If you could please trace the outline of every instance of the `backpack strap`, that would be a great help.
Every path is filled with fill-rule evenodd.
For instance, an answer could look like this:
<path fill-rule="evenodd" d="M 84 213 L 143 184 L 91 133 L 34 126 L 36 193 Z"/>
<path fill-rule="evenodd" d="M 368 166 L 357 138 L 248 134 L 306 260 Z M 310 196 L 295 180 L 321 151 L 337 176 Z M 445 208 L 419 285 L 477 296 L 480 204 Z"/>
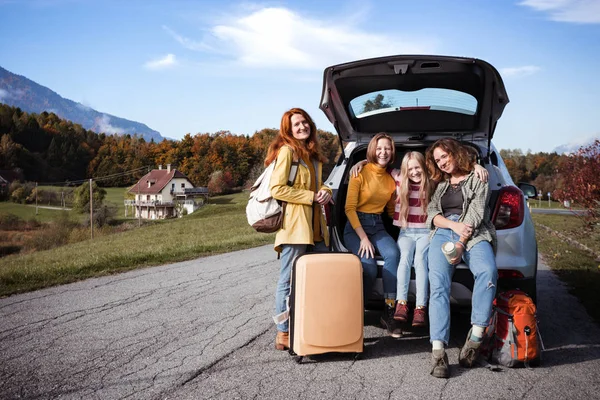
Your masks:
<path fill-rule="evenodd" d="M 292 186 L 295 180 L 297 173 L 299 164 L 301 164 L 297 161 L 293 161 L 291 165 L 288 178 L 288 183 L 287 181 L 288 186 Z"/>

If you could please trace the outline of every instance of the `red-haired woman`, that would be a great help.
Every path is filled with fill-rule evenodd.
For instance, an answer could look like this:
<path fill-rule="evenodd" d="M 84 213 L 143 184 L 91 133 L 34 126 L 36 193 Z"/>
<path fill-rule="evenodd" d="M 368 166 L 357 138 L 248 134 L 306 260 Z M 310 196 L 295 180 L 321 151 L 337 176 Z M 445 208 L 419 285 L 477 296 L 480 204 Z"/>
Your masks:
<path fill-rule="evenodd" d="M 279 132 L 269 147 L 264 165 L 276 162 L 270 184 L 272 196 L 276 199 L 287 202 L 282 228 L 277 232 L 274 247 L 281 256 L 280 273 L 275 296 L 276 314 L 273 318 L 277 326 L 277 334 L 275 344 L 277 350 L 289 349 L 289 341 L 286 299 L 290 293 L 290 280 L 293 261 L 302 254 L 313 251 L 327 251 L 329 244 L 328 232 L 324 216 L 321 210 L 322 206 L 332 201 L 332 191 L 322 183 L 322 164 L 327 161 L 320 148 L 315 124 L 310 116 L 301 108 L 293 108 L 283 113 Z M 296 176 L 292 186 L 288 185 L 290 168 L 294 162 L 299 163 Z"/>

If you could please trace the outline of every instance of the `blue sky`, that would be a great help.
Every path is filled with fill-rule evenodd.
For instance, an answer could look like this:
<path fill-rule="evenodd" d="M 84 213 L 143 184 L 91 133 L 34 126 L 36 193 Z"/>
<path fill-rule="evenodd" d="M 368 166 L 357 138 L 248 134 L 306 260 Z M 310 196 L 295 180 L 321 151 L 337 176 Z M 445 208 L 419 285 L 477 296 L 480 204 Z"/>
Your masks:
<path fill-rule="evenodd" d="M 250 135 L 263 128 L 278 128 L 282 112 L 294 106 L 305 108 L 321 129 L 335 131 L 318 107 L 321 93 L 323 70 L 329 65 L 365 58 L 396 54 L 437 54 L 475 57 L 488 61 L 501 71 L 510 99 L 493 138 L 497 148 L 552 152 L 558 145 L 584 143 L 600 135 L 598 111 L 600 103 L 600 0 L 532 0 L 324 1 L 320 0 L 251 2 L 171 0 L 0 0 L 0 66 L 52 89 L 60 95 L 106 113 L 144 123 L 169 138 L 180 139 L 187 133 L 211 133 L 221 130 Z"/>

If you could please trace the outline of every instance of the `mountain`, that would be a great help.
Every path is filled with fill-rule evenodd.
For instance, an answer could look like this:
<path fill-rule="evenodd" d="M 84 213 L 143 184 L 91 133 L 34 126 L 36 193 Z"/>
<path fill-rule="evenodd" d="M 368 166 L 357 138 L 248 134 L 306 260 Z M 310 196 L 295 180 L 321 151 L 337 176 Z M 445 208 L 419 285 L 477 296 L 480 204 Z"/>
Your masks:
<path fill-rule="evenodd" d="M 160 142 L 164 139 L 159 132 L 151 129 L 144 124 L 97 111 L 84 105 L 62 97 L 55 92 L 25 77 L 12 73 L 0 66 L 0 102 L 15 107 L 19 107 L 23 112 L 33 113 L 52 112 L 60 117 L 81 125 L 86 129 L 92 130 L 98 133 L 117 134 L 136 134 L 148 141 L 152 139 L 156 142 Z"/>
<path fill-rule="evenodd" d="M 555 148 L 554 148 L 553 152 L 555 152 L 558 154 L 575 154 L 580 148 L 584 147 L 588 147 L 594 144 L 595 141 L 600 139 L 600 137 L 589 137 L 583 139 L 575 140 L 569 143 L 561 145 Z"/>

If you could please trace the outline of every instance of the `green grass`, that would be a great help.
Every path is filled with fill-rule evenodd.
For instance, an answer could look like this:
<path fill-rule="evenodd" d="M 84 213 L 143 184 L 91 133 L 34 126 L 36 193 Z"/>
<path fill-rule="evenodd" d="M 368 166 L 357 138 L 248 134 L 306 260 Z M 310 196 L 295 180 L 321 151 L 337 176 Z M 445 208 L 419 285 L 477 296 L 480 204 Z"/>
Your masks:
<path fill-rule="evenodd" d="M 36 216 L 36 209 L 35 205 L 28 205 L 20 204 L 9 202 L 0 202 L 0 213 L 8 213 L 13 214 L 24 220 L 34 219 L 40 222 L 49 222 L 53 220 L 62 210 L 54 210 L 38 207 Z"/>
<path fill-rule="evenodd" d="M 536 225 L 536 231 L 539 251 L 542 255 L 544 260 L 551 268 L 568 286 L 570 292 L 580 300 L 588 312 L 596 321 L 600 322 L 600 298 L 597 293 L 600 286 L 600 266 L 597 257 L 600 252 L 600 232 L 598 226 L 590 228 L 583 223 L 582 219 L 573 216 L 533 214 L 533 218 Z M 566 240 L 564 236 L 582 244 L 592 251 L 584 250 Z M 540 225 L 550 228 L 551 231 L 544 229 Z M 560 233 L 563 237 L 559 236 L 556 232 Z"/>
<path fill-rule="evenodd" d="M 105 203 L 110 204 L 116 206 L 117 210 L 116 218 L 122 219 L 125 218 L 125 208 L 124 203 L 126 192 L 129 188 L 104 188 L 107 193 L 105 199 Z M 129 218 L 131 218 L 131 209 L 130 211 Z"/>
<path fill-rule="evenodd" d="M 247 200 L 247 192 L 211 198 L 211 203 L 192 214 L 182 218 L 161 221 L 129 231 L 88 240 L 50 250 L 24 255 L 12 255 L 0 259 L 0 296 L 4 296 L 103 275 L 144 267 L 192 259 L 197 257 L 253 247 L 274 242 L 274 234 L 261 234 L 254 231 L 247 223 L 245 217 L 245 208 Z"/>

